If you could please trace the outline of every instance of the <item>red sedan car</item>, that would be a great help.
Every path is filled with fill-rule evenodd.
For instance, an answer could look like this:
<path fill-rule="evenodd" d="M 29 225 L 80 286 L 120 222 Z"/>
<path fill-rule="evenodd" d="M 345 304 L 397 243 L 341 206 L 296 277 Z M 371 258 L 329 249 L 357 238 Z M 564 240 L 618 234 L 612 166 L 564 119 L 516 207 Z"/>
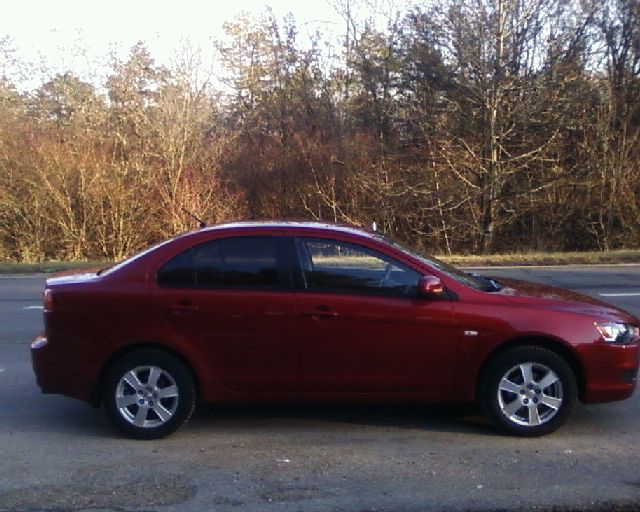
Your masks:
<path fill-rule="evenodd" d="M 112 420 L 127 434 L 141 438 L 159 438 L 176 430 L 189 419 L 197 401 L 325 401 L 480 402 L 493 421 L 508 432 L 524 435 L 540 435 L 553 431 L 567 419 L 578 398 L 587 403 L 619 400 L 631 396 L 636 384 L 640 351 L 639 320 L 618 308 L 569 291 L 516 281 L 502 281 L 471 275 L 413 252 L 377 234 L 349 227 L 313 223 L 231 223 L 199 230 L 162 243 L 104 272 L 47 279 L 44 295 L 45 335 L 32 342 L 32 358 L 38 384 L 45 393 L 59 393 L 104 406 Z"/>

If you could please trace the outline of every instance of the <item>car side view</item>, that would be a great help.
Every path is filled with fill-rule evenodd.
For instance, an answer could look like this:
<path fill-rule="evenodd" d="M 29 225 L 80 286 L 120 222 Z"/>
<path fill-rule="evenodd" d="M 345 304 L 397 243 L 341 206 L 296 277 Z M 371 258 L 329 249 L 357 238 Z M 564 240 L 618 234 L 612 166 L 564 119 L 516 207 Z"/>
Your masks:
<path fill-rule="evenodd" d="M 198 400 L 209 402 L 479 402 L 495 424 L 508 433 L 529 436 L 551 433 L 566 421 L 578 399 L 587 404 L 630 398 L 636 386 L 640 354 L 640 321 L 626 312 L 592 298 L 561 289 L 513 280 L 501 280 L 468 274 L 435 259 L 422 256 L 378 234 L 353 227 L 301 222 L 252 222 L 219 225 L 189 233 L 160 244 L 102 272 L 49 278 L 44 291 L 45 334 L 32 341 L 31 352 L 37 382 L 44 393 L 58 393 L 103 406 L 114 423 L 129 436 L 150 439 L 169 435 L 188 421 Z"/>

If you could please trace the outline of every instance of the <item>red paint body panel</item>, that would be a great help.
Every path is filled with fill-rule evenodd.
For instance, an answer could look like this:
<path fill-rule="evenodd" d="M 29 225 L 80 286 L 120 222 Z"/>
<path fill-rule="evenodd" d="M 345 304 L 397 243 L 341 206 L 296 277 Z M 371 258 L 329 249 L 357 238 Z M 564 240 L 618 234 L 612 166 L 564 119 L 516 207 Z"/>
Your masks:
<path fill-rule="evenodd" d="M 456 326 L 450 302 L 386 297 L 309 293 L 297 293 L 297 302 L 301 312 L 306 313 L 300 316 L 300 335 L 302 376 L 301 389 L 308 392 L 385 392 L 394 393 L 411 392 L 420 393 L 442 399 L 449 393 L 451 399 L 456 395 L 453 389 L 456 354 L 459 344 L 459 330 Z M 336 316 L 321 316 L 323 311 L 333 312 Z"/>
<path fill-rule="evenodd" d="M 204 396 L 213 399 L 227 391 L 236 392 L 287 392 L 297 390 L 299 385 L 298 323 L 294 294 L 290 292 L 262 292 L 246 290 L 164 290 L 155 288 L 154 300 L 171 339 L 180 339 L 182 343 L 196 347 L 205 365 L 207 373 L 216 376 L 217 386 Z M 171 310 L 171 305 L 187 301 L 199 309 L 187 314 L 177 314 Z"/>
<path fill-rule="evenodd" d="M 494 351 L 521 341 L 546 344 L 573 355 L 584 378 L 582 396 L 587 403 L 628 398 L 635 388 L 640 354 L 639 339 L 623 346 L 604 343 L 593 324 L 597 321 L 613 321 L 639 325 L 638 319 L 610 305 L 565 290 L 503 279 L 504 288 L 497 292 L 479 291 L 374 235 L 353 228 L 296 223 L 222 225 L 184 235 L 149 250 L 99 276 L 88 274 L 48 279 L 47 286 L 53 295 L 54 311 L 44 311 L 46 343 L 35 344 L 31 355 L 37 382 L 44 392 L 58 393 L 94 402 L 106 364 L 123 351 L 142 345 L 160 346 L 180 356 L 194 371 L 202 398 L 207 401 L 279 400 L 336 401 L 388 400 L 405 401 L 474 401 L 482 367 Z M 175 288 L 159 286 L 156 273 L 168 261 L 194 245 L 224 237 L 267 236 L 289 241 L 298 236 L 340 240 L 376 251 L 423 275 L 435 275 L 441 279 L 447 294 L 441 299 L 421 297 L 307 291 L 298 274 L 300 269 L 294 249 L 289 250 L 286 271 L 291 273 L 290 286 L 277 289 Z"/>

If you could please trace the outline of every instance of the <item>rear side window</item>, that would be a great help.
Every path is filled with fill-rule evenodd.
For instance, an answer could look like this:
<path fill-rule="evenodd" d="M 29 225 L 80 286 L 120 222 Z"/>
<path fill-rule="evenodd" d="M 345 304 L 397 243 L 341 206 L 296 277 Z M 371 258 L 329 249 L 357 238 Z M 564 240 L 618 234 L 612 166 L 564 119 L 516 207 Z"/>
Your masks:
<path fill-rule="evenodd" d="M 242 288 L 277 288 L 282 286 L 278 262 L 278 240 L 274 237 L 236 237 L 215 240 L 198 245 L 178 255 L 164 265 L 157 274 L 158 284 L 165 287 Z"/>
<path fill-rule="evenodd" d="M 192 254 L 192 250 L 190 249 L 181 253 L 172 259 L 161 268 L 157 275 L 157 280 L 159 285 L 167 287 L 191 287 L 195 286 L 196 282 L 195 272 L 193 267 Z"/>

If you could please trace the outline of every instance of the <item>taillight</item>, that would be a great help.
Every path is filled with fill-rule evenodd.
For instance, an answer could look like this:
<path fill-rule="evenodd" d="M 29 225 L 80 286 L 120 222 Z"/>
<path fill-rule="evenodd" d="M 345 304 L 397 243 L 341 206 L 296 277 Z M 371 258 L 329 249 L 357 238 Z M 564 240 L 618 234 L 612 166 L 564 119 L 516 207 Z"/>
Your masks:
<path fill-rule="evenodd" d="M 43 303 L 44 311 L 46 312 L 50 312 L 54 310 L 54 306 L 53 293 L 51 289 L 47 288 L 46 288 L 43 293 Z"/>

